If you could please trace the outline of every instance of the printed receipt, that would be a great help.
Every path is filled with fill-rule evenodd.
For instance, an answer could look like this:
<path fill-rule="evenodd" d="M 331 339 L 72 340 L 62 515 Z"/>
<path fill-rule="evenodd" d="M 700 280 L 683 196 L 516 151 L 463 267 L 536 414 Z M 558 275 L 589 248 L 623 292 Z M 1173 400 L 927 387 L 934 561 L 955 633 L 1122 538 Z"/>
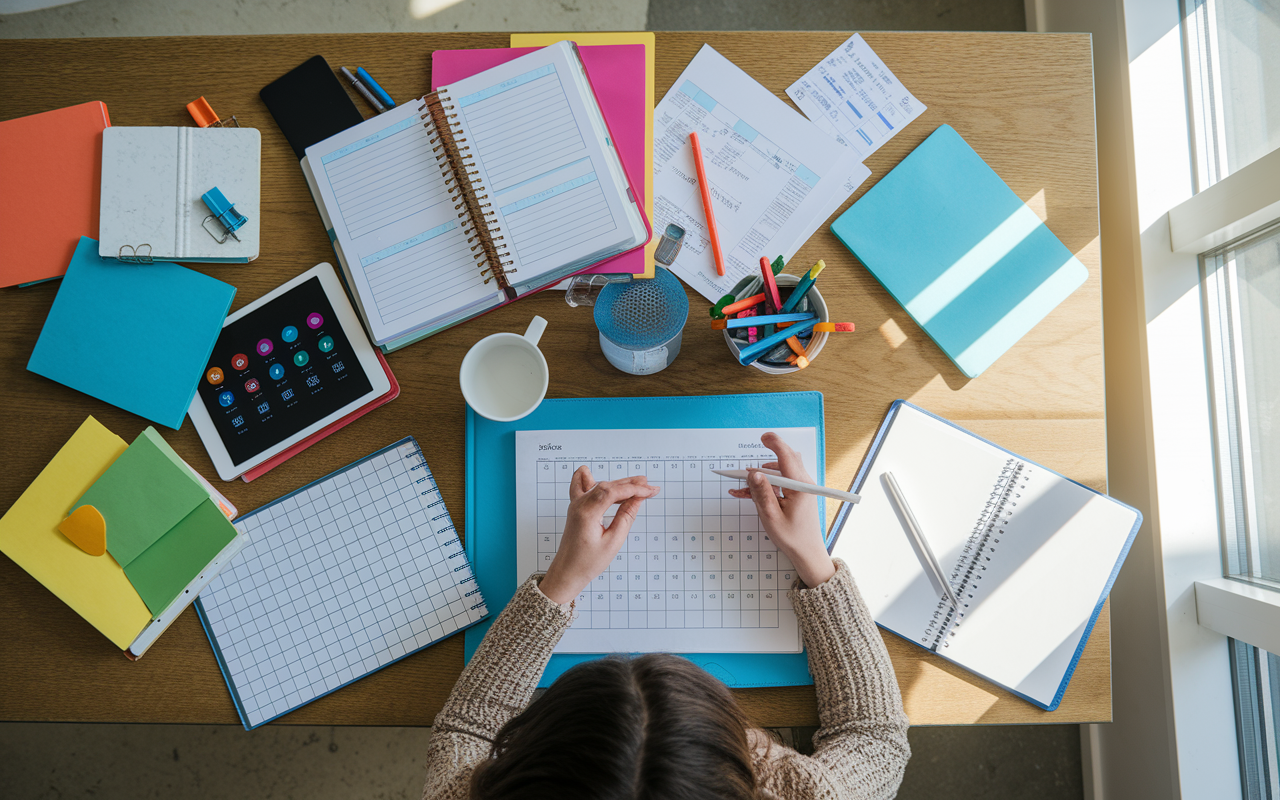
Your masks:
<path fill-rule="evenodd" d="M 654 231 L 662 231 L 668 223 L 676 223 L 688 232 L 671 271 L 714 303 L 744 278 L 759 274 L 760 257 L 790 259 L 870 174 L 857 155 L 787 105 L 712 48 L 704 45 L 656 108 L 654 139 Z M 716 275 L 688 134 L 695 130 L 699 135 L 727 272 L 723 278 Z"/>
<path fill-rule="evenodd" d="M 859 34 L 855 34 L 787 89 L 786 93 L 817 126 L 856 152 L 859 160 L 863 160 L 926 110 L 926 106 L 906 90 Z"/>

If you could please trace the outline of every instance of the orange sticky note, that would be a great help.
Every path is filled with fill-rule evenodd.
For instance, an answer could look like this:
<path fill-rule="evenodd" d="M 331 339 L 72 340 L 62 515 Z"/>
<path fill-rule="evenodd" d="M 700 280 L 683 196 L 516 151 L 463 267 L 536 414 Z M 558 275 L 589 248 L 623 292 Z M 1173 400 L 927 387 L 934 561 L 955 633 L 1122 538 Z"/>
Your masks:
<path fill-rule="evenodd" d="M 78 508 L 59 524 L 58 530 L 87 554 L 94 556 L 102 556 L 106 551 L 105 520 L 99 511 L 90 504 Z"/>

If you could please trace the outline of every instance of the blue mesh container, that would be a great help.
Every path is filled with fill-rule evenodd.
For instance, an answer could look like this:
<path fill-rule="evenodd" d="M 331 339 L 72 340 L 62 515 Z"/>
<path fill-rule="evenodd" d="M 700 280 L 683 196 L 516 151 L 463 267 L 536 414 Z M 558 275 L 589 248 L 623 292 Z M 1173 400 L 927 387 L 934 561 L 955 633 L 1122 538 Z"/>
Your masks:
<path fill-rule="evenodd" d="M 680 281 L 668 270 L 657 266 L 654 279 L 607 284 L 601 291 L 594 304 L 594 319 L 599 331 L 601 348 L 610 363 L 625 373 L 640 375 L 656 373 L 666 368 L 678 355 L 688 314 L 688 300 Z"/>

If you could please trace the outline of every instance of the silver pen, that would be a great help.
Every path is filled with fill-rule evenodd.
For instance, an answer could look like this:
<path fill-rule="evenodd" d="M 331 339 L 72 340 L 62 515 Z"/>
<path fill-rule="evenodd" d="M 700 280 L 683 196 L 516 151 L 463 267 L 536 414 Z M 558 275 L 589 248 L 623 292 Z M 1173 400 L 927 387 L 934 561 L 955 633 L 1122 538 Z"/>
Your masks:
<path fill-rule="evenodd" d="M 960 602 L 925 537 L 918 521 L 911 510 L 894 476 L 889 472 L 884 472 L 882 478 L 889 492 L 890 497 L 906 524 L 907 530 L 929 574 L 930 582 L 934 584 L 935 592 L 943 593 L 957 611 L 961 607 Z"/>
<path fill-rule="evenodd" d="M 344 66 L 339 68 L 345 78 L 349 81 L 356 90 L 374 109 L 379 114 L 383 113 L 387 110 L 383 104 L 363 85 L 356 76 Z"/>

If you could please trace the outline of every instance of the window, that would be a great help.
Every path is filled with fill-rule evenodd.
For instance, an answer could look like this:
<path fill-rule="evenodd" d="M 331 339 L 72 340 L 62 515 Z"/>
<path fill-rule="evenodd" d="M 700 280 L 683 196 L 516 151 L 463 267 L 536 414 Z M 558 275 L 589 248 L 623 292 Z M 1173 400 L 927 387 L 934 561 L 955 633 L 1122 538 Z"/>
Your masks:
<path fill-rule="evenodd" d="M 1202 190 L 1280 147 L 1280 0 L 1183 0 L 1184 33 L 1196 149 L 1198 191 Z"/>
<path fill-rule="evenodd" d="M 1241 753 L 1242 796 L 1250 800 L 1263 800 L 1280 797 L 1280 779 L 1275 766 L 1280 762 L 1276 726 L 1280 718 L 1280 656 L 1231 638 L 1229 643 L 1236 703 L 1237 730 Z"/>

